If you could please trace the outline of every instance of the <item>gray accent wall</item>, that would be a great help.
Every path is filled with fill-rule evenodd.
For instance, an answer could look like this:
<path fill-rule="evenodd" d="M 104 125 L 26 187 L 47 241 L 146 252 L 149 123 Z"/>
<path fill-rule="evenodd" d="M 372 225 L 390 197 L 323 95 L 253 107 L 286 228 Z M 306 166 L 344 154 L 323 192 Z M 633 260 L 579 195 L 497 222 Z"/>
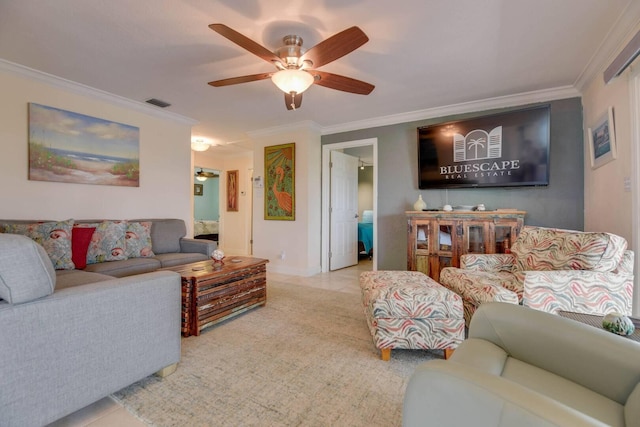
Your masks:
<path fill-rule="evenodd" d="M 405 211 L 413 209 L 413 204 L 421 193 L 429 209 L 442 207 L 447 202 L 452 205 L 475 205 L 484 203 L 488 211 L 498 208 L 513 208 L 526 211 L 525 224 L 579 230 L 583 230 L 584 192 L 583 173 L 584 157 L 582 105 L 580 97 L 511 108 L 486 111 L 404 123 L 321 136 L 322 145 L 371 138 L 378 138 L 378 245 L 378 269 L 406 270 L 407 234 Z M 481 189 L 418 190 L 417 135 L 418 127 L 509 111 L 549 103 L 551 112 L 550 180 L 548 187 L 520 187 Z"/>

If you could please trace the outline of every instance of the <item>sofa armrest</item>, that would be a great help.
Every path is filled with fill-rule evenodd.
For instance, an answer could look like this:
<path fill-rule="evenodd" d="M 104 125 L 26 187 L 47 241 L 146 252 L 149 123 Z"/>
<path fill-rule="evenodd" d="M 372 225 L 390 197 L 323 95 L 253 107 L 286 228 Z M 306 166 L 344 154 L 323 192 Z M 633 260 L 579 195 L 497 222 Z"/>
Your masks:
<path fill-rule="evenodd" d="M 515 258 L 512 254 L 465 254 L 460 257 L 460 268 L 468 270 L 490 272 L 501 272 L 499 271 L 514 272 Z"/>
<path fill-rule="evenodd" d="M 633 280 L 633 275 L 577 270 L 564 270 L 560 271 L 529 271 L 525 273 L 523 301 L 523 305 L 539 310 L 557 314 L 558 310 L 573 311 L 588 314 L 603 315 L 613 311 L 619 312 L 630 315 L 632 310 Z"/>
<path fill-rule="evenodd" d="M 403 408 L 403 427 L 420 427 L 425 425 L 450 426 L 481 426 L 502 427 L 520 425 L 561 426 L 605 426 L 605 424 L 541 394 L 498 376 L 483 372 L 467 365 L 451 361 L 433 360 L 419 366 L 411 378 L 406 390 Z"/>
<path fill-rule="evenodd" d="M 180 360 L 181 332 L 181 280 L 177 273 L 165 271 L 142 274 L 57 290 L 49 296 L 21 304 L 13 305 L 0 302 L 0 412 L 3 425 L 45 425 L 90 404 Z"/>
<path fill-rule="evenodd" d="M 472 318 L 469 331 L 469 338 L 484 339 L 504 349 L 511 357 L 559 376 L 580 385 L 624 406 L 640 380 L 640 365 L 637 361 L 640 356 L 640 351 L 637 343 L 603 330 L 552 314 L 516 305 L 499 303 L 487 303 L 480 306 Z"/>
<path fill-rule="evenodd" d="M 217 242 L 208 240 L 200 239 L 184 238 L 180 238 L 180 253 L 201 253 L 205 255 L 210 256 L 217 247 Z"/>
<path fill-rule="evenodd" d="M 613 272 L 614 273 L 633 275 L 634 265 L 634 252 L 631 250 L 626 250 L 623 255 L 622 259 L 617 267 Z"/>

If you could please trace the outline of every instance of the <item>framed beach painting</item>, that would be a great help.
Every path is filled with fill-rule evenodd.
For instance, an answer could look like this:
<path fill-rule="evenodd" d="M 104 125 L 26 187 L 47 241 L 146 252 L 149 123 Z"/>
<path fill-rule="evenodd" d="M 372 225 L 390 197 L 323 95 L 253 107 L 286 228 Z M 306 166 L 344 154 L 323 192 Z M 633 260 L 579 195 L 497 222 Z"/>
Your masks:
<path fill-rule="evenodd" d="M 139 128 L 35 103 L 29 103 L 29 180 L 117 186 L 139 187 Z"/>
<path fill-rule="evenodd" d="M 232 171 L 227 171 L 227 212 L 238 212 L 238 170 L 234 170 Z"/>
<path fill-rule="evenodd" d="M 286 144 L 266 147 L 264 155 L 265 161 L 265 220 L 295 220 L 295 143 Z"/>
<path fill-rule="evenodd" d="M 616 159 L 617 157 L 617 151 L 615 135 L 615 130 L 613 108 L 609 107 L 606 113 L 600 117 L 598 121 L 593 126 L 588 128 L 588 141 L 591 164 L 593 170 Z"/>

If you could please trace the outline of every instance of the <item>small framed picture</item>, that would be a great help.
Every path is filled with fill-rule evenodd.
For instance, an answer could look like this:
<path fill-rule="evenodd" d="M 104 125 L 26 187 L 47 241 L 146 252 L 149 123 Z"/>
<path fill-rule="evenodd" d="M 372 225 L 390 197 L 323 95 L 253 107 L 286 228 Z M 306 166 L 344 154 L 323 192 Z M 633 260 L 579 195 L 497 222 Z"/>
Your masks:
<path fill-rule="evenodd" d="M 238 212 L 238 178 L 239 170 L 234 170 L 232 171 L 227 171 L 227 212 Z"/>
<path fill-rule="evenodd" d="M 588 128 L 587 143 L 588 141 L 592 169 L 595 169 L 616 159 L 617 157 L 617 152 L 615 136 L 615 129 L 613 108 L 609 107 L 607 112 L 599 118 L 593 126 Z"/>
<path fill-rule="evenodd" d="M 197 196 L 202 196 L 203 194 L 203 184 L 194 184 L 194 195 Z"/>

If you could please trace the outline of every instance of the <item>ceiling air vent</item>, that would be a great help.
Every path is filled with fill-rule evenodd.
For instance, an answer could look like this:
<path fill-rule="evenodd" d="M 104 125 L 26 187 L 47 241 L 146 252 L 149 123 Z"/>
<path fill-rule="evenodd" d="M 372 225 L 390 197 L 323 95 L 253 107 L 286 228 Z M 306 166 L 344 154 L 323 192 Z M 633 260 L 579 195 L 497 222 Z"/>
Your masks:
<path fill-rule="evenodd" d="M 146 102 L 153 105 L 163 108 L 165 108 L 171 105 L 171 104 L 161 100 L 154 98 L 152 98 L 145 101 Z"/>

